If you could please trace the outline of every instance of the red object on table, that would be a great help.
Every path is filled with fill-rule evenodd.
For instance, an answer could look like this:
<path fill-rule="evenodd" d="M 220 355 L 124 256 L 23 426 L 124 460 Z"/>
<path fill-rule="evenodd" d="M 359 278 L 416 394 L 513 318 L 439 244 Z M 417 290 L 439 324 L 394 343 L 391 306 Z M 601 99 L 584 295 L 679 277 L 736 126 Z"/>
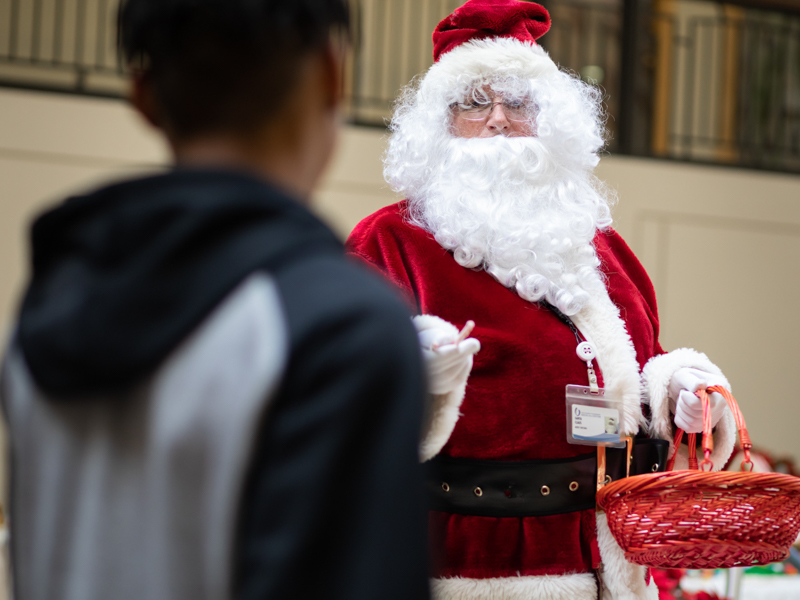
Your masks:
<path fill-rule="evenodd" d="M 724 600 L 714 593 L 710 593 L 703 591 L 695 593 L 691 593 L 681 590 L 680 585 L 680 581 L 686 573 L 686 569 L 653 569 L 651 572 L 659 591 L 659 600 Z"/>

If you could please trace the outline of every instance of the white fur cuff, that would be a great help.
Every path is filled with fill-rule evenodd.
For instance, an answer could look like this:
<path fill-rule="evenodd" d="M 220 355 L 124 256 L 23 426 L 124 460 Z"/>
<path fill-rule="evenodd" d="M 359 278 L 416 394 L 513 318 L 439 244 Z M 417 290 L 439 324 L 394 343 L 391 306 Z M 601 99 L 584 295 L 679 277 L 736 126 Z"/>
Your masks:
<path fill-rule="evenodd" d="M 573 574 L 560 576 L 528 576 L 481 579 L 459 578 L 433 579 L 431 582 L 432 600 L 597 600 L 597 588 L 593 574 Z"/>
<path fill-rule="evenodd" d="M 423 430 L 419 450 L 420 462 L 428 461 L 439 453 L 447 442 L 454 429 L 460 415 L 460 407 L 465 396 L 466 382 L 450 393 L 440 395 L 428 394 L 426 403 Z"/>
<path fill-rule="evenodd" d="M 427 394 L 419 452 L 421 463 L 429 460 L 438 454 L 447 442 L 454 429 L 460 415 L 460 408 L 466 392 L 466 381 L 454 390 L 446 394 L 437 395 L 433 394 Z M 450 323 L 434 315 L 422 315 L 412 318 L 417 332 L 432 328 L 450 330 L 455 337 L 459 334 L 458 329 Z"/>
<path fill-rule="evenodd" d="M 650 359 L 643 369 L 642 376 L 642 402 L 650 404 L 651 416 L 649 430 L 650 436 L 672 441 L 674 437 L 675 427 L 668 397 L 668 387 L 673 374 L 681 368 L 696 368 L 723 378 L 728 389 L 730 385 L 718 367 L 710 361 L 706 355 L 692 349 L 682 348 Z M 735 421 L 731 412 L 727 409 L 716 427 L 714 438 L 714 448 L 711 457 L 715 470 L 719 470 L 724 466 L 731 454 L 736 440 L 736 430 Z M 675 465 L 675 470 L 688 469 L 688 448 L 684 446 L 679 449 Z M 670 457 L 674 453 L 670 447 Z"/>

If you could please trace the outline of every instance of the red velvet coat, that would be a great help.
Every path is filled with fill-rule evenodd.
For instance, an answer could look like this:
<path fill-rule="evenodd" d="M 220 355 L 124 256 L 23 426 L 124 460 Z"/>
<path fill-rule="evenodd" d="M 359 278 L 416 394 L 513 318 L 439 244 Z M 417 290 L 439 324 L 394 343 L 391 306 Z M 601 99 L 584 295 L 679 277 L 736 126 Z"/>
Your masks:
<path fill-rule="evenodd" d="M 472 335 L 481 341 L 455 429 L 441 452 L 447 456 L 481 459 L 514 460 L 565 458 L 587 453 L 591 448 L 567 444 L 564 390 L 567 384 L 588 385 L 586 365 L 575 355 L 575 335 L 549 310 L 524 300 L 483 271 L 463 268 L 428 233 L 404 220 L 405 201 L 371 214 L 354 229 L 348 241 L 349 250 L 382 272 L 403 291 L 418 313 L 436 315 L 460 328 L 471 318 L 477 325 Z M 590 572 L 597 564 L 594 510 L 534 518 L 491 518 L 431 512 L 430 530 L 436 577 L 490 578 Z M 609 296 L 620 312 L 635 349 L 639 370 L 653 356 L 661 353 L 654 290 L 646 272 L 622 238 L 611 229 L 597 235 L 594 242 L 606 279 Z"/>

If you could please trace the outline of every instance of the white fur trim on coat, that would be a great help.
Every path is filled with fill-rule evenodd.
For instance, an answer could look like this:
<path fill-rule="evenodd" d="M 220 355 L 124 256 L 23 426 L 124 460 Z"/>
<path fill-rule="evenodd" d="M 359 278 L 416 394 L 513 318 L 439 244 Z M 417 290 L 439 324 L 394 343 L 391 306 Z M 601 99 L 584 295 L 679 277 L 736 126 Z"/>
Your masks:
<path fill-rule="evenodd" d="M 438 454 L 447 442 L 455 427 L 457 421 L 460 416 L 460 408 L 464 398 L 466 389 L 466 381 L 454 390 L 446 394 L 428 394 L 424 411 L 423 426 L 419 450 L 420 459 L 421 463 L 429 460 Z M 450 323 L 434 315 L 420 315 L 413 318 L 414 326 L 419 331 L 431 328 L 443 329 L 451 332 L 456 337 L 459 333 L 458 329 Z"/>
<path fill-rule="evenodd" d="M 635 436 L 641 426 L 645 425 L 641 404 L 639 364 L 637 360 L 635 348 L 619 311 L 606 293 L 593 295 L 591 302 L 572 318 L 583 334 L 595 347 L 597 354 L 596 361 L 602 373 L 604 387 L 610 396 L 623 399 L 622 434 Z M 615 600 L 658 600 L 658 592 L 654 583 L 647 585 L 645 581 L 645 568 L 628 562 L 608 528 L 605 514 L 597 513 L 598 545 L 604 568 L 603 581 L 605 587 L 603 597 Z"/>
<path fill-rule="evenodd" d="M 639 367 L 634 346 L 618 308 L 614 305 L 607 293 L 601 295 L 597 294 L 592 297 L 592 301 L 573 317 L 574 322 L 586 339 L 592 343 L 597 353 L 596 361 L 602 373 L 604 387 L 608 394 L 623 401 L 622 434 L 635 436 L 641 426 L 645 424 L 641 408 Z"/>
<path fill-rule="evenodd" d="M 504 578 L 477 579 L 465 578 L 451 578 L 433 579 L 431 583 L 432 600 L 596 600 L 597 596 L 596 580 L 593 574 L 574 574 L 561 576 L 524 576 Z"/>
<path fill-rule="evenodd" d="M 655 582 L 650 579 L 649 586 L 645 580 L 646 568 L 642 566 L 633 564 L 627 561 L 623 551 L 614 538 L 608 526 L 606 514 L 598 511 L 596 516 L 598 545 L 603 563 L 603 580 L 605 588 L 603 598 L 610 598 L 614 600 L 658 600 L 659 594 Z"/>
<path fill-rule="evenodd" d="M 437 86 L 443 83 L 455 81 L 466 76 L 497 78 L 511 76 L 529 79 L 536 79 L 558 71 L 558 67 L 542 47 L 511 38 L 489 38 L 480 40 L 474 40 L 460 45 L 440 57 L 439 61 L 432 66 L 425 76 L 422 86 Z"/>
<path fill-rule="evenodd" d="M 651 413 L 650 436 L 672 441 L 675 431 L 674 418 L 670 410 L 670 404 L 668 396 L 668 388 L 671 378 L 677 370 L 688 367 L 695 368 L 721 377 L 725 382 L 725 387 L 730 390 L 730 386 L 719 368 L 709 360 L 706 355 L 689 348 L 683 348 L 652 358 L 644 367 L 642 377 L 642 401 L 650 404 Z M 714 449 L 711 456 L 715 471 L 723 468 L 732 453 L 736 440 L 736 430 L 735 421 L 730 410 L 726 410 L 716 427 L 714 435 Z M 675 465 L 676 470 L 688 469 L 688 447 L 684 445 L 679 450 Z M 670 457 L 674 453 L 670 447 Z"/>

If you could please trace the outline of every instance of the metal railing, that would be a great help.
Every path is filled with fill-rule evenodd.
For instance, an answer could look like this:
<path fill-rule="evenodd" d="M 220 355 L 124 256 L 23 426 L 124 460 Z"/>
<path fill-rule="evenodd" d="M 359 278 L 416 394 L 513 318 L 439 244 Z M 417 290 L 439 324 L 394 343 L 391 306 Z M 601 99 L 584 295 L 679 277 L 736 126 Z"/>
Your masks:
<path fill-rule="evenodd" d="M 370 125 L 383 125 L 390 116 L 393 102 L 399 92 L 411 79 L 427 70 L 432 63 L 433 50 L 431 33 L 439 22 L 464 2 L 464 0 L 361 0 L 351 3 L 356 26 L 354 50 L 349 64 L 351 74 L 347 91 L 350 119 L 356 123 Z"/>
<path fill-rule="evenodd" d="M 0 0 L 0 85 L 106 96 L 120 96 L 125 88 L 124 75 L 116 57 L 116 15 L 118 0 Z"/>
<path fill-rule="evenodd" d="M 544 2 L 553 17 L 553 29 L 539 41 L 558 64 L 603 89 L 608 116 L 609 152 L 800 172 L 800 14 L 752 9 L 717 1 L 685 0 L 551 0 Z M 125 89 L 124 73 L 116 57 L 116 13 L 118 0 L 0 0 L 0 85 L 120 98 Z M 352 0 L 355 26 L 354 49 L 348 61 L 346 93 L 350 122 L 384 127 L 400 89 L 432 64 L 431 34 L 436 24 L 464 0 Z"/>
<path fill-rule="evenodd" d="M 357 25 L 355 51 L 350 64 L 352 70 L 351 83 L 348 87 L 352 121 L 360 124 L 381 125 L 391 116 L 392 105 L 398 94 L 414 77 L 426 71 L 433 63 L 431 34 L 438 22 L 462 4 L 465 0 L 360 0 L 356 5 L 355 17 Z M 608 6 L 570 2 L 552 5 L 553 28 L 540 42 L 561 66 L 580 74 L 584 78 L 611 88 L 618 86 L 619 39 L 621 24 L 619 12 L 614 5 Z M 609 105 L 612 110 L 616 107 L 616 96 L 608 96 Z"/>
<path fill-rule="evenodd" d="M 800 171 L 800 17 L 722 5 L 709 10 L 681 15 L 654 15 L 652 22 L 651 52 L 648 57 L 656 65 L 652 72 L 650 130 L 645 138 L 651 155 L 793 171 Z"/>

